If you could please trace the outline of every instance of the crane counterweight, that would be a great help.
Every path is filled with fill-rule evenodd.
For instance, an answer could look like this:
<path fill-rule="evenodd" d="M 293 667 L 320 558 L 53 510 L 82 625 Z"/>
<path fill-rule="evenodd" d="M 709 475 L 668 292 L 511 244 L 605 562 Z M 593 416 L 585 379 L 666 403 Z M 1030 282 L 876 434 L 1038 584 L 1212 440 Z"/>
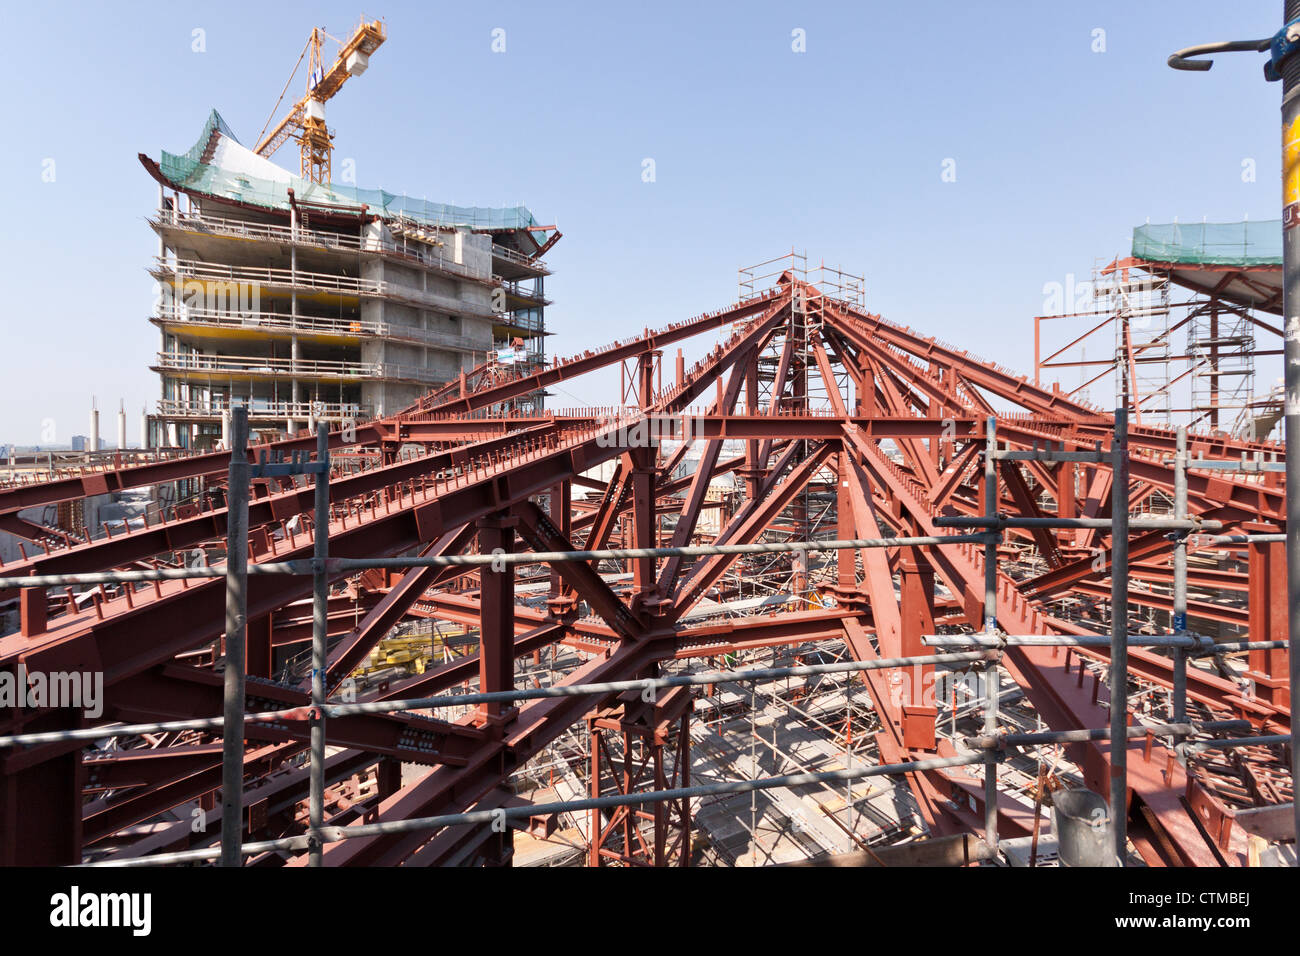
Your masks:
<path fill-rule="evenodd" d="M 332 135 L 325 123 L 325 102 L 334 96 L 350 76 L 359 76 L 368 69 L 370 56 L 386 39 L 386 29 L 382 20 L 363 20 L 340 49 L 333 62 L 326 68 L 320 51 L 327 33 L 314 27 L 304 52 L 308 57 L 307 90 L 275 127 L 260 140 L 254 151 L 259 155 L 270 158 L 289 138 L 297 139 L 301 147 L 301 176 L 311 182 L 328 183 L 331 177 Z"/>

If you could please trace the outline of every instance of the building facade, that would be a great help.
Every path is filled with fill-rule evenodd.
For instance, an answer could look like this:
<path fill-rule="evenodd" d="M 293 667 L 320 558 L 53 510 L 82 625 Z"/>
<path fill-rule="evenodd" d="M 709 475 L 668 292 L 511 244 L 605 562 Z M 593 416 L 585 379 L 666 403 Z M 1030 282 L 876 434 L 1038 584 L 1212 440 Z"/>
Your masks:
<path fill-rule="evenodd" d="M 545 252 L 560 236 L 552 227 L 540 227 L 524 207 L 497 209 L 448 206 L 384 192 L 305 181 L 241 146 L 214 110 L 195 146 L 186 154 L 139 159 L 159 184 L 159 209 L 149 221 L 158 237 L 158 254 L 149 271 L 158 284 L 152 321 L 160 331 L 159 351 L 152 367 L 162 381 L 157 413 L 149 416 L 149 446 L 210 449 L 226 439 L 231 406 L 245 405 L 254 431 L 292 434 L 321 420 L 333 423 L 389 415 L 409 406 L 430 390 L 486 363 L 514 375 L 545 362 Z"/>

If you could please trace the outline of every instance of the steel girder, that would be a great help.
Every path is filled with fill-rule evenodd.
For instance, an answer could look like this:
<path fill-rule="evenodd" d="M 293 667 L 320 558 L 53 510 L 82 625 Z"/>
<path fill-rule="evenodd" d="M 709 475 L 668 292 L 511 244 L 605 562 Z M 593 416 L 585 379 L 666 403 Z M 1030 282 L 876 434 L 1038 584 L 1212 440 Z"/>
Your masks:
<path fill-rule="evenodd" d="M 1108 438 L 1109 416 L 989 363 L 839 302 L 786 275 L 775 289 L 735 306 L 598 350 L 508 382 L 470 373 L 400 414 L 329 436 L 331 449 L 378 448 L 382 455 L 331 481 L 330 554 L 355 557 L 464 552 L 491 542 L 548 550 L 569 550 L 580 528 L 589 548 L 612 541 L 737 543 L 802 532 L 802 492 L 833 475 L 840 488 L 840 534 L 940 533 L 935 517 L 980 511 L 977 462 L 988 414 L 1008 447 L 1086 449 Z M 505 687 L 514 659 L 555 644 L 577 648 L 588 662 L 564 678 L 568 683 L 641 677 L 668 660 L 841 638 L 858 659 L 916 651 L 917 635 L 947 617 L 926 581 L 941 580 L 969 621 L 979 618 L 983 555 L 970 546 L 864 551 L 860 581 L 852 561 L 838 561 L 835 608 L 693 624 L 687 614 L 730 570 L 732 559 L 642 561 L 631 587 L 614 587 L 593 563 L 562 562 L 551 590 L 595 611 L 600 620 L 582 618 L 561 603 L 545 612 L 515 602 L 513 574 L 418 571 L 357 576 L 330 598 L 339 638 L 331 652 L 329 682 L 335 687 L 397 622 L 430 615 L 476 628 L 481 649 L 368 695 L 375 700 L 432 694 L 474 680 Z M 0 641 L 0 668 L 103 671 L 110 720 L 204 716 L 219 712 L 219 680 L 202 651 L 221 638 L 221 583 L 211 580 L 122 590 L 79 610 L 69 606 Z M 0 754 L 0 862 L 75 862 L 90 843 L 122 845 L 117 830 L 211 793 L 220 784 L 212 736 L 95 757 L 58 745 Z M 427 764 L 428 774 L 378 800 L 378 819 L 393 820 L 499 804 L 507 776 L 586 715 L 612 705 L 612 699 L 545 699 L 457 724 L 397 714 L 328 722 L 334 773 L 345 775 L 388 758 Z M 42 541 L 41 551 L 2 569 L 17 574 L 141 566 L 199 546 L 214 552 L 226 526 L 220 484 L 230 457 L 216 453 L 135 464 L 0 490 L 0 517 L 42 504 L 183 479 L 203 479 L 215 488 L 209 505 L 85 544 Z M 1010 633 L 1083 633 L 1087 628 L 1054 617 L 1043 602 L 1067 589 L 1102 589 L 1107 568 L 1078 550 L 1109 544 L 1105 533 L 1051 532 L 1018 537 L 1041 554 L 1051 570 L 1024 581 L 999 574 L 998 623 Z M 1049 726 L 1060 729 L 1106 724 L 1080 662 L 1106 654 L 1019 647 L 1005 661 Z M 1007 462 L 1002 507 L 1024 514 L 1071 513 L 1105 517 L 1110 476 L 1107 468 Z M 511 417 L 508 402 L 586 372 L 634 359 L 642 371 L 639 409 Z M 1214 855 L 1178 801 L 1187 780 L 1136 751 L 1129 759 L 1131 785 L 1144 813 L 1181 862 L 1208 862 Z M 249 508 L 253 563 L 309 556 L 312 488 L 284 484 L 261 487 Z M 877 740 L 882 761 L 948 752 L 923 699 L 890 694 L 888 671 L 864 672 L 882 720 Z M 1282 521 L 1282 491 L 1274 478 L 1247 480 L 1192 471 L 1192 512 L 1232 524 Z M 350 840 L 326 848 L 326 863 L 432 863 L 465 856 L 462 838 L 421 832 Z M 274 780 L 283 807 L 302 797 L 304 779 L 287 786 L 272 770 L 304 745 L 306 725 L 250 726 L 246 797 L 254 800 Z M 311 589 L 305 579 L 253 576 L 249 613 L 270 623 L 270 646 L 305 637 L 298 610 Z M 1289 727 L 1289 702 L 1278 692 L 1247 701 L 1233 682 L 1193 668 L 1188 695 L 1205 707 L 1246 716 L 1261 727 Z M 963 773 L 933 772 L 908 777 L 924 816 L 939 833 L 979 826 L 950 796 L 983 794 Z M 1172 433 L 1150 425 L 1130 428 L 1136 503 L 1172 485 Z M 733 334 L 659 395 L 649 389 L 648 365 L 666 345 L 730 326 Z M 701 533 L 699 520 L 710 478 L 729 469 L 745 473 L 749 494 L 715 535 Z M 659 460 L 626 441 L 636 423 L 704 446 L 698 475 L 676 476 L 687 448 Z M 1278 452 L 1275 445 L 1193 435 L 1193 453 L 1209 458 Z M 65 713 L 12 711 L 0 716 L 3 733 L 77 725 Z M 250 679 L 250 707 L 300 706 L 303 689 Z M 563 497 L 547 514 L 534 500 L 569 482 L 604 492 L 594 513 Z M 1134 650 L 1129 665 L 1135 678 L 1162 686 L 1171 679 L 1168 657 Z M 1139 535 L 1130 552 L 1136 563 L 1161 562 L 1169 542 Z M 195 841 L 178 833 L 125 846 L 120 852 L 146 853 Z M 1089 777 L 1105 772 L 1108 747 L 1075 748 Z M 760 355 L 773 348 L 769 397 L 760 409 Z M 655 524 L 675 499 L 680 517 L 671 534 L 658 539 Z M 827 407 L 810 408 L 809 371 L 821 378 Z M 1275 654 L 1251 660 L 1265 679 L 1280 672 Z M 273 443 L 266 451 L 308 451 L 312 439 Z M 744 457 L 720 460 L 727 440 L 745 442 Z M 593 467 L 618 459 L 612 480 L 593 478 Z M 699 415 L 688 410 L 713 387 L 718 398 Z M 53 796 L 37 809 L 23 796 L 38 787 Z M 361 620 L 343 626 L 350 597 Z M 1250 626 L 1272 628 L 1274 615 L 1260 615 Z M 1007 833 L 1022 824 L 1008 803 Z M 1024 410 L 996 415 L 994 401 Z"/>

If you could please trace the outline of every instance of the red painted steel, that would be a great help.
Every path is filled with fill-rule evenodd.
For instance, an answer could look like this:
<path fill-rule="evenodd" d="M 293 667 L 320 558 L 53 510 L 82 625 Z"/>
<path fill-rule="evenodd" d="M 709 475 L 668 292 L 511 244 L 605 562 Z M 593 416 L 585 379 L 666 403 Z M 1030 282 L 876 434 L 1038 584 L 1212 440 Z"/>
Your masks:
<path fill-rule="evenodd" d="M 754 542 L 809 534 L 808 491 L 836 501 L 835 535 L 946 534 L 936 518 L 982 512 L 984 417 L 996 415 L 998 440 L 1008 447 L 1089 450 L 1109 441 L 1110 417 L 993 364 L 872 315 L 786 275 L 774 289 L 735 305 L 504 381 L 476 369 L 400 413 L 330 437 L 332 450 L 371 449 L 331 476 L 330 555 L 342 557 Z M 952 545 L 839 552 L 816 601 L 800 593 L 797 608 L 728 619 L 708 610 L 733 598 L 745 565 L 731 556 L 631 560 L 619 578 L 591 562 L 557 562 L 543 578 L 524 578 L 518 567 L 337 574 L 330 600 L 330 686 L 336 689 L 398 623 L 433 618 L 467 629 L 463 655 L 366 693 L 385 701 L 476 683 L 487 690 L 514 687 L 518 659 L 566 646 L 586 659 L 564 683 L 643 678 L 667 661 L 842 639 L 856 659 L 925 653 L 920 636 L 959 621 L 982 627 L 982 548 Z M 362 814 L 341 812 L 340 825 L 502 806 L 510 774 L 584 719 L 590 733 L 593 794 L 614 766 L 618 793 L 688 781 L 690 694 L 682 690 L 644 707 L 638 697 L 552 698 L 484 708 L 460 722 L 393 713 L 328 721 L 331 780 L 372 772 L 383 783 Z M 22 589 L 19 630 L 0 637 L 0 671 L 90 671 L 104 674 L 104 720 L 165 720 L 220 712 L 221 579 L 106 590 L 90 602 L 70 607 L 61 592 Z M 0 863 L 76 863 L 101 846 L 132 856 L 201 844 L 203 839 L 173 826 L 143 839 L 126 831 L 167 811 L 212 801 L 221 779 L 219 737 L 170 734 L 102 757 L 68 744 L 0 751 Z M 229 455 L 218 453 L 136 463 L 0 489 L 0 517 L 38 543 L 0 574 L 19 575 L 177 564 L 200 548 L 220 564 L 226 523 L 221 485 Z M 1027 550 L 1041 559 L 1035 574 L 998 572 L 997 623 L 1008 634 L 1108 632 L 1091 609 L 1065 621 L 1060 599 L 1107 603 L 1109 535 L 1105 530 L 1008 532 L 1005 559 Z M 1138 740 L 1128 758 L 1138 849 L 1153 863 L 1241 862 L 1204 824 L 1216 783 Z M 249 708 L 304 705 L 307 679 L 284 661 L 310 637 L 310 578 L 256 575 L 249 578 Z M 184 479 L 203 480 L 209 491 L 195 506 L 85 543 L 15 517 L 20 509 Z M 1285 637 L 1280 550 L 1251 547 L 1248 573 L 1193 567 L 1192 627 L 1244 624 L 1253 639 Z M 249 726 L 245 788 L 258 836 L 301 832 L 307 776 L 290 762 L 306 749 L 306 722 Z M 1083 671 L 1106 652 L 1018 647 L 1004 663 L 1050 728 L 1104 727 L 1106 706 Z M 1004 461 L 997 498 L 1010 514 L 1107 517 L 1110 475 L 1106 466 Z M 862 673 L 882 723 L 875 742 L 885 763 L 953 752 L 924 689 L 934 670 L 923 666 L 897 694 L 893 670 Z M 660 864 L 690 859 L 689 806 L 682 802 L 592 818 L 591 861 Z M 1251 689 L 1200 668 L 1189 670 L 1189 700 L 1210 714 L 1244 717 L 1266 733 L 1290 726 L 1285 651 L 1252 652 Z M 1283 488 L 1274 475 L 1191 472 L 1188 498 L 1193 514 L 1253 532 L 1283 527 Z M 269 483 L 255 488 L 250 513 L 252 564 L 311 556 L 312 487 Z M 450 832 L 372 836 L 327 846 L 326 864 L 435 864 L 477 852 L 483 862 L 509 863 L 508 838 L 475 845 Z M 983 788 L 957 769 L 907 775 L 922 815 L 937 834 L 981 828 Z M 628 363 L 632 404 L 512 416 L 510 402 L 593 370 Z M 1148 425 L 1130 427 L 1132 508 L 1145 508 L 1173 488 L 1173 432 Z M 1130 545 L 1133 607 L 1168 610 L 1170 540 L 1162 533 L 1136 533 Z M 10 708 L 0 714 L 0 734 L 77 727 L 83 718 L 66 710 Z M 663 348 L 707 331 L 727 335 L 689 370 L 679 357 L 673 382 L 660 389 Z M 1276 445 L 1193 434 L 1192 455 L 1216 459 L 1279 451 Z M 1168 688 L 1173 664 L 1160 652 L 1132 650 L 1129 671 L 1136 682 Z M 1089 781 L 1104 790 L 1108 744 L 1070 747 Z M 663 456 L 644 435 L 687 438 L 701 454 L 692 472 L 685 446 Z M 1027 832 L 1024 815 L 1011 800 L 999 803 L 1007 834 Z M 736 501 L 711 495 L 713 479 L 730 471 L 740 480 Z M 309 451 L 311 439 L 288 439 L 250 451 Z M 545 604 L 520 599 L 523 581 L 545 581 Z M 432 768 L 403 786 L 397 761 Z M 792 581 L 812 585 L 806 563 L 794 562 Z M 724 457 L 724 441 L 744 444 L 741 457 Z"/>

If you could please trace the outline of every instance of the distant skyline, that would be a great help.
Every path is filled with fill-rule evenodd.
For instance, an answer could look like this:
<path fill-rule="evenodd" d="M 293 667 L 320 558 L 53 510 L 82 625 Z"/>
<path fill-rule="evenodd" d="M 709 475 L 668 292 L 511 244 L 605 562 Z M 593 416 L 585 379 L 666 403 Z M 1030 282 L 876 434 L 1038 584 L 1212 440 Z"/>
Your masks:
<path fill-rule="evenodd" d="M 1233 4 L 1190 2 L 854 4 L 383 4 L 389 40 L 328 107 L 337 170 L 353 172 L 357 185 L 466 205 L 523 205 L 565 234 L 549 255 L 548 352 L 566 355 L 725 305 L 737 298 L 737 268 L 795 248 L 865 277 L 868 309 L 1032 375 L 1032 317 L 1042 311 L 1046 288 L 1088 279 L 1095 261 L 1127 252 L 1132 228 L 1145 222 L 1262 220 L 1279 217 L 1279 85 L 1263 82 L 1260 54 L 1225 54 L 1208 74 L 1175 73 L 1164 64 L 1173 49 L 1204 41 L 1272 35 L 1281 13 L 1274 1 Z M 147 321 L 154 291 L 146 269 L 158 245 L 144 218 L 155 212 L 157 188 L 136 157 L 188 150 L 214 106 L 246 145 L 257 138 L 313 25 L 343 37 L 363 12 L 356 4 L 325 0 L 309 5 L 10 4 L 5 12 L 12 80 L 0 94 L 8 134 L 0 165 L 9 208 L 0 242 L 9 341 L 0 383 L 0 443 L 62 445 L 87 432 L 92 395 L 101 407 L 101 438 L 115 440 L 118 401 L 126 401 L 128 444 L 137 445 L 141 409 L 158 401 L 158 330 Z M 615 390 L 578 385 L 557 389 L 552 404 L 609 403 Z M 296 167 L 292 142 L 274 160 Z M 301 72 L 284 102 L 301 94 Z"/>

